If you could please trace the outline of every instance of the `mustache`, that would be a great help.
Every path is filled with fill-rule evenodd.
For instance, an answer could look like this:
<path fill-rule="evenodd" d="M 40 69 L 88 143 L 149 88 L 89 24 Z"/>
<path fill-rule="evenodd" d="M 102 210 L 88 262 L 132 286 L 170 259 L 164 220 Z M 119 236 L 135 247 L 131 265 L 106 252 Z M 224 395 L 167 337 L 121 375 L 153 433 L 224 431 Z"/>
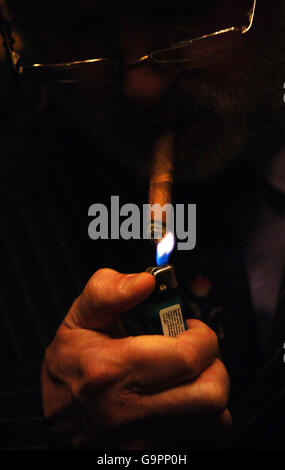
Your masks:
<path fill-rule="evenodd" d="M 167 94 L 159 103 L 150 107 L 143 108 L 127 100 L 122 95 L 115 101 L 113 100 L 110 107 L 110 116 L 112 116 L 112 121 L 123 123 L 131 127 L 135 127 L 139 125 L 143 127 L 158 126 L 177 123 L 185 121 L 209 121 L 216 116 L 215 110 L 211 108 L 210 103 L 203 103 L 203 105 L 195 100 L 190 98 L 186 99 L 177 98 L 174 94 Z"/>
<path fill-rule="evenodd" d="M 206 83 L 196 78 L 189 80 L 189 90 L 186 95 L 179 93 L 176 89 L 171 87 L 157 104 L 147 107 L 143 107 L 131 101 L 118 89 L 114 89 L 113 91 L 96 110 L 97 114 L 97 122 L 102 125 L 112 125 L 112 127 L 135 129 L 139 126 L 146 129 L 152 127 L 163 126 L 195 122 L 211 123 L 215 120 L 228 119 L 236 120 L 244 117 L 246 111 L 247 105 L 250 100 L 246 88 L 243 83 L 230 87 L 222 88 L 216 85 L 210 83 Z"/>

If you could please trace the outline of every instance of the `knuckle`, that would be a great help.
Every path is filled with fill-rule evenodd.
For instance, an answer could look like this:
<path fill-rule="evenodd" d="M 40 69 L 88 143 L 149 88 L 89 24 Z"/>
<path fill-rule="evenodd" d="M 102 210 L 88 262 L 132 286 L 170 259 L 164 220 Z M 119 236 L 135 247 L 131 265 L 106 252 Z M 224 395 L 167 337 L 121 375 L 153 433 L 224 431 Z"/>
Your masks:
<path fill-rule="evenodd" d="M 53 344 L 50 344 L 46 349 L 44 355 L 44 360 L 45 364 L 49 364 L 48 365 L 52 363 L 53 355 Z"/>
<path fill-rule="evenodd" d="M 112 308 L 114 303 L 117 298 L 116 290 L 117 288 L 117 277 L 114 270 L 107 268 L 101 268 L 95 272 L 87 284 L 85 288 L 85 295 L 84 297 L 90 300 L 92 305 L 88 305 L 94 310 L 99 310 L 107 312 Z"/>
<path fill-rule="evenodd" d="M 97 270 L 89 280 L 86 286 L 86 289 L 88 293 L 93 294 L 100 290 L 101 285 L 104 280 L 107 276 L 108 274 L 111 270 L 107 268 L 99 268 L 101 269 Z"/>
<path fill-rule="evenodd" d="M 107 268 L 100 268 L 94 273 L 91 279 L 95 281 L 97 281 L 101 280 L 101 278 L 106 276 L 107 275 L 111 272 L 114 272 L 111 269 Z"/>
<path fill-rule="evenodd" d="M 209 338 L 211 341 L 217 352 L 218 352 L 219 348 L 219 342 L 218 337 L 215 331 L 209 327 L 207 327 L 208 331 Z"/>
<path fill-rule="evenodd" d="M 225 386 L 224 384 L 217 380 L 216 381 L 212 380 L 214 381 L 208 383 L 207 386 L 207 391 L 206 393 L 207 397 L 207 401 L 211 410 L 215 412 L 216 413 L 221 413 L 227 408 L 228 400 L 228 390 Z"/>
<path fill-rule="evenodd" d="M 192 346 L 191 342 L 187 341 L 179 341 L 181 342 L 177 342 L 177 353 L 178 359 L 180 366 L 185 373 L 189 376 L 191 377 L 197 374 L 200 370 L 199 359 L 195 353 Z"/>
<path fill-rule="evenodd" d="M 81 391 L 100 391 L 109 387 L 110 385 L 120 381 L 122 374 L 121 367 L 117 361 L 112 360 L 112 357 L 107 357 L 99 351 L 95 356 L 93 348 L 89 351 L 87 348 L 82 355 L 80 362 L 80 367 L 81 373 L 80 375 Z"/>
<path fill-rule="evenodd" d="M 208 344 L 212 346 L 210 347 L 217 353 L 219 349 L 219 344 L 218 337 L 214 330 L 208 326 L 209 325 L 204 324 L 204 333 L 207 339 Z"/>
<path fill-rule="evenodd" d="M 221 381 L 224 383 L 225 389 L 229 391 L 230 387 L 230 380 L 228 372 L 223 362 L 217 356 L 214 363 L 219 366 L 220 371 Z"/>
<path fill-rule="evenodd" d="M 193 375 L 200 373 L 205 367 L 213 362 L 219 351 L 219 347 L 218 338 L 215 332 L 205 324 L 203 324 L 203 328 L 192 332 L 189 329 L 189 334 L 184 334 L 178 337 L 177 346 L 177 351 L 179 359 L 184 366 L 186 371 Z"/>
<path fill-rule="evenodd" d="M 87 287 L 91 289 L 92 290 L 96 290 L 100 289 L 101 283 L 105 281 L 107 277 L 111 275 L 111 274 L 115 272 L 112 269 L 108 268 L 100 268 L 95 272 L 87 284 Z"/>
<path fill-rule="evenodd" d="M 140 341 L 135 337 L 128 337 L 123 340 L 122 358 L 124 366 L 124 379 L 128 385 L 129 389 L 135 390 L 139 385 L 139 378 L 141 375 L 141 371 L 151 368 L 151 360 L 150 355 L 147 348 L 140 348 Z"/>
<path fill-rule="evenodd" d="M 112 413 L 110 413 L 108 418 L 114 425 L 119 426 L 132 423 L 140 421 L 144 419 L 148 416 L 148 411 L 146 406 L 144 402 L 139 395 L 133 393 L 127 388 L 122 388 L 118 394 L 116 398 L 112 397 Z"/>
<path fill-rule="evenodd" d="M 192 319 L 191 318 L 190 323 L 189 336 L 191 333 L 191 326 L 194 327 L 194 331 L 197 333 L 203 334 L 203 337 L 206 337 L 208 341 L 212 341 L 211 342 L 218 347 L 218 339 L 217 335 L 213 329 L 211 328 L 205 323 L 197 319 Z"/>
<path fill-rule="evenodd" d="M 102 268 L 97 271 L 91 278 L 86 285 L 85 289 L 84 290 L 84 299 L 92 299 L 94 304 L 98 304 L 98 296 L 100 291 L 100 287 L 102 282 L 102 278 L 104 277 L 104 268 Z"/>
<path fill-rule="evenodd" d="M 61 369 L 60 365 L 58 364 L 65 362 L 63 361 L 59 361 L 54 359 L 57 358 L 62 358 L 60 340 L 56 337 L 52 343 L 46 348 L 44 355 L 44 359 L 43 363 L 51 376 L 53 377 L 59 375 L 60 375 Z"/>
<path fill-rule="evenodd" d="M 84 372 L 81 382 L 75 385 L 74 392 L 76 395 L 76 399 L 88 409 L 92 409 L 96 416 L 96 421 L 100 422 L 105 428 L 118 428 L 132 422 L 143 418 L 146 412 L 144 404 L 138 395 L 128 388 L 128 380 L 125 376 L 125 369 L 114 366 L 111 362 L 100 362 L 96 364 L 84 359 Z"/>

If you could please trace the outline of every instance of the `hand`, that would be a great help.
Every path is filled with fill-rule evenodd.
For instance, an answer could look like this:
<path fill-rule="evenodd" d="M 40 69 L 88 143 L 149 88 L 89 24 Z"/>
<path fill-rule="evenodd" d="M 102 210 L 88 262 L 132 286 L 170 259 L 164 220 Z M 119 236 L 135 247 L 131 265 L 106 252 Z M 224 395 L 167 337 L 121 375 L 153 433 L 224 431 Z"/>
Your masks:
<path fill-rule="evenodd" d="M 155 285 L 154 277 L 147 273 L 125 275 L 109 269 L 103 269 L 96 272 L 87 284 L 82 294 L 76 299 L 46 352 L 42 368 L 42 392 L 44 413 L 61 446 L 66 443 L 73 447 L 87 446 L 115 448 L 147 448 L 155 442 L 157 425 L 175 420 L 187 421 L 188 428 L 199 429 L 204 422 L 207 429 L 212 429 L 211 424 L 223 429 L 230 427 L 231 417 L 226 408 L 229 390 L 229 379 L 225 368 L 218 358 L 218 343 L 215 333 L 199 320 L 188 320 L 189 330 L 175 338 L 149 335 L 125 338 L 119 315 L 131 309 L 150 295 Z"/>

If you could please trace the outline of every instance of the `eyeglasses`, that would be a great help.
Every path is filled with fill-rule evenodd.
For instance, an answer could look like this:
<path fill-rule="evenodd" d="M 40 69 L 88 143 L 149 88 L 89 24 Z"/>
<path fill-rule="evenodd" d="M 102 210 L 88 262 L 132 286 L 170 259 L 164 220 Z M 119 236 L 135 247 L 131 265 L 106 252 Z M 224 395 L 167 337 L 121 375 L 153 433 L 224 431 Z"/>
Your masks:
<path fill-rule="evenodd" d="M 215 64 L 237 53 L 248 44 L 247 35 L 253 24 L 256 7 L 256 0 L 253 0 L 248 17 L 248 24 L 238 27 L 234 26 L 185 41 L 176 42 L 167 48 L 153 51 L 137 59 L 124 62 L 107 58 L 97 58 L 58 63 L 42 64 L 44 63 L 25 64 L 20 54 L 13 49 L 13 38 L 8 24 L 1 17 L 1 32 L 8 61 L 14 73 L 19 76 L 42 79 L 50 83 L 72 84 L 90 82 L 104 82 L 107 77 L 114 77 L 119 73 L 122 67 L 136 66 L 147 63 L 151 63 L 163 66 L 174 66 L 182 70 L 196 69 Z"/>

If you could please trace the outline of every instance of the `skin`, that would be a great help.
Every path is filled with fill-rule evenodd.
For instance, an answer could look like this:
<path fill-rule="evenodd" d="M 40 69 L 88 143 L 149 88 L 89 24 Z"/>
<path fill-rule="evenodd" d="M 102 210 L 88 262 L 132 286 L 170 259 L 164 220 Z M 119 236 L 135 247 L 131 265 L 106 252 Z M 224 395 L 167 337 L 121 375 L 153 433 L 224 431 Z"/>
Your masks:
<path fill-rule="evenodd" d="M 136 173 L 137 178 L 147 176 L 149 161 L 154 141 L 165 126 L 176 126 L 176 182 L 180 179 L 194 180 L 205 179 L 217 173 L 230 161 L 243 151 L 249 144 L 268 132 L 268 128 L 284 114 L 283 83 L 285 70 L 284 57 L 284 33 L 280 26 L 285 16 L 285 7 L 281 0 L 270 2 L 258 2 L 254 27 L 249 34 L 249 45 L 246 49 L 222 62 L 202 69 L 181 73 L 175 69 L 158 67 L 150 64 L 126 70 L 121 79 L 98 90 L 92 88 L 73 90 L 56 89 L 50 90 L 73 115 L 95 143 L 99 139 L 103 141 L 107 151 Z M 47 0 L 24 2 L 9 0 L 10 5 L 18 8 L 18 27 L 25 26 L 26 38 L 36 50 L 35 58 L 48 62 L 88 57 L 116 56 L 126 60 L 133 57 L 140 57 L 150 50 L 168 45 L 174 40 L 187 39 L 234 24 L 244 23 L 243 13 L 249 8 L 250 0 L 242 0 L 238 2 L 224 0 L 195 2 L 199 7 L 200 3 L 216 4 L 210 15 L 190 16 L 189 20 L 175 18 L 175 23 L 167 19 L 163 22 L 146 15 L 150 7 L 148 2 L 138 1 L 120 2 L 108 0 L 108 2 L 83 0 L 78 11 L 77 2 Z M 70 24 L 70 14 L 75 12 L 79 22 Z M 104 19 L 104 29 L 99 33 L 102 16 Z M 115 19 L 107 16 L 107 12 L 114 12 Z M 51 21 L 53 25 L 52 36 L 49 31 Z M 173 2 L 164 2 L 164 9 Z M 87 26 L 82 30 L 81 25 L 87 22 Z M 181 0 L 175 6 L 186 3 Z M 29 11 L 29 2 L 33 5 Z"/>
<path fill-rule="evenodd" d="M 138 448 L 155 447 L 162 428 L 169 430 L 176 418 L 185 423 L 189 432 L 207 434 L 228 429 L 232 423 L 227 407 L 230 379 L 218 356 L 217 336 L 207 326 L 196 320 L 188 321 L 189 330 L 175 339 L 155 336 L 125 337 L 120 324 L 120 313 L 129 310 L 149 296 L 154 288 L 154 279 L 145 272 L 132 277 L 109 270 L 100 270 L 91 278 L 80 297 L 75 301 L 46 353 L 42 371 L 43 404 L 45 415 L 59 440 L 77 447 L 85 443 L 100 447 Z M 275 46 L 280 44 L 280 30 L 277 25 L 284 12 L 283 1 L 271 3 L 272 11 L 262 4 L 258 9 L 255 27 L 251 33 L 249 48 L 221 63 L 203 69 L 181 73 L 172 68 L 160 68 L 150 64 L 126 70 L 120 81 L 101 89 L 50 90 L 74 115 L 92 139 L 103 139 L 110 151 L 140 177 L 146 175 L 152 146 L 162 128 L 170 125 L 176 129 L 176 178 L 204 179 L 217 172 L 259 134 L 265 131 L 256 120 L 256 112 L 263 113 L 273 122 L 279 120 L 283 110 L 283 61 Z M 214 14 L 204 18 L 194 17 L 186 25 L 182 22 L 177 30 L 169 23 L 165 26 L 143 15 L 148 1 L 122 1 L 114 22 L 105 18 L 105 32 L 101 38 L 94 38 L 94 24 L 90 33 L 79 33 L 80 41 L 70 39 L 77 37 L 75 25 L 69 35 L 59 30 L 56 21 L 62 10 L 67 16 L 75 7 L 78 18 L 93 14 L 100 19 L 107 10 L 101 11 L 102 1 L 81 0 L 79 12 L 77 2 L 42 0 L 37 2 L 44 15 L 36 8 L 29 10 L 29 4 L 15 0 L 9 0 L 15 11 L 15 25 L 26 30 L 25 39 L 46 62 L 86 56 L 95 57 L 109 51 L 126 59 L 140 56 L 161 43 L 166 44 L 174 37 L 189 34 L 189 29 L 213 31 L 232 22 L 240 12 L 229 9 L 227 0 L 220 0 Z M 112 12 L 117 2 L 110 1 L 108 5 Z M 50 32 L 51 16 L 54 22 L 52 36 Z M 248 2 L 234 2 L 242 6 Z M 38 44 L 31 42 L 36 36 Z"/>
<path fill-rule="evenodd" d="M 89 281 L 80 297 L 76 299 L 68 314 L 59 329 L 54 340 L 47 350 L 42 370 L 42 387 L 44 412 L 61 444 L 68 442 L 75 448 L 87 443 L 99 447 L 134 449 L 156 447 L 166 430 L 162 443 L 166 447 L 172 444 L 174 438 L 179 440 L 179 429 L 187 428 L 187 436 L 201 432 L 209 438 L 212 432 L 221 432 L 230 428 L 232 420 L 226 407 L 229 391 L 229 378 L 225 367 L 218 358 L 218 342 L 215 333 L 199 320 L 188 320 L 189 330 L 174 339 L 160 336 L 123 337 L 119 313 L 129 310 L 146 298 L 154 290 L 154 279 L 148 272 L 128 276 L 109 269 L 103 269 L 96 272 Z M 172 428 L 173 420 L 179 420 L 179 427 Z"/>

